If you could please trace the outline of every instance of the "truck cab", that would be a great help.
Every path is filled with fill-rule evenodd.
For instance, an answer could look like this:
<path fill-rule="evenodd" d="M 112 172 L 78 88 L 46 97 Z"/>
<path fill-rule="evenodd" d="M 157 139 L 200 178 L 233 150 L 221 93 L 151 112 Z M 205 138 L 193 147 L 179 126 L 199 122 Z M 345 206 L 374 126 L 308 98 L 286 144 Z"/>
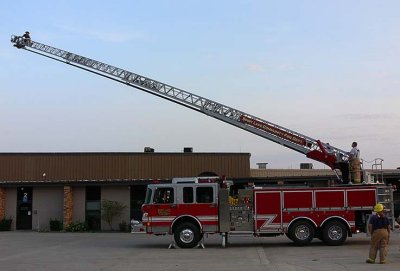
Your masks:
<path fill-rule="evenodd" d="M 190 182 L 186 183 L 156 184 L 148 185 L 145 201 L 142 207 L 143 214 L 142 221 L 132 221 L 132 232 L 145 232 L 151 234 L 161 235 L 166 234 L 173 234 L 176 244 L 181 247 L 194 247 L 201 239 L 204 233 L 213 233 L 218 232 L 218 183 L 207 183 Z"/>

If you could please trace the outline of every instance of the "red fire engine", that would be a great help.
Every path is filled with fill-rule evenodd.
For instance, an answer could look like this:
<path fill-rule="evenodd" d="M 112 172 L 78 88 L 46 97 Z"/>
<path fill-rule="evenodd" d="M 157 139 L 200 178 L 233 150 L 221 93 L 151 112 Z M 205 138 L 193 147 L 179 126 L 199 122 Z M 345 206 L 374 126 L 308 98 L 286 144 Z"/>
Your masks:
<path fill-rule="evenodd" d="M 222 246 L 225 247 L 228 236 L 245 235 L 263 237 L 280 235 L 284 234 L 298 245 L 308 245 L 314 238 L 318 238 L 329 245 L 341 245 L 350 236 L 355 233 L 367 231 L 367 222 L 374 206 L 378 202 L 384 203 L 389 217 L 393 217 L 393 187 L 382 185 L 362 185 L 327 187 L 251 187 L 235 190 L 230 186 L 230 182 L 217 180 L 213 182 L 194 182 L 190 183 L 152 184 L 148 186 L 145 201 L 142 207 L 143 215 L 143 221 L 132 221 L 132 233 L 143 232 L 156 235 L 173 234 L 177 246 L 184 248 L 191 248 L 197 246 L 205 233 L 220 233 L 222 237 Z"/>
<path fill-rule="evenodd" d="M 149 185 L 143 210 L 143 222 L 133 221 L 133 230 L 153 234 L 173 234 L 177 245 L 181 247 L 195 247 L 206 233 L 222 233 L 224 246 L 229 235 L 244 234 L 259 236 L 271 236 L 285 234 L 298 245 L 307 245 L 315 236 L 330 245 L 340 245 L 353 233 L 366 231 L 366 222 L 375 203 L 380 202 L 385 204 L 389 217 L 393 221 L 393 200 L 392 188 L 388 186 L 368 185 L 344 186 L 313 188 L 309 187 L 297 188 L 282 187 L 266 188 L 253 188 L 233 190 L 228 181 L 207 183 L 193 182 Z M 30 51 L 133 87 L 220 120 L 303 154 L 330 167 L 335 171 L 340 169 L 341 175 L 337 174 L 338 178 L 348 182 L 349 169 L 347 161 L 348 153 L 328 144 L 239 110 L 147 77 L 89 58 L 18 36 L 13 35 L 10 40 L 17 48 Z M 368 183 L 368 175 L 364 173 L 364 180 Z"/>

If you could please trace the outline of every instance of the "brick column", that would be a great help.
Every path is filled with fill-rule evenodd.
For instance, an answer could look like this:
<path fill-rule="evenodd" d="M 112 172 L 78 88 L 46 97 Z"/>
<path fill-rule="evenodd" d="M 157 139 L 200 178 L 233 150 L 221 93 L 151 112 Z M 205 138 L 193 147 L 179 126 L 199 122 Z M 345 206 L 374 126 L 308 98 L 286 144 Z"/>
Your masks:
<path fill-rule="evenodd" d="M 6 191 L 4 187 L 0 187 L 0 219 L 1 221 L 4 217 L 5 219 L 5 209 Z"/>
<path fill-rule="evenodd" d="M 64 201 L 63 216 L 63 220 L 64 230 L 70 224 L 72 223 L 73 219 L 73 194 L 72 187 L 70 186 L 64 186 Z"/>

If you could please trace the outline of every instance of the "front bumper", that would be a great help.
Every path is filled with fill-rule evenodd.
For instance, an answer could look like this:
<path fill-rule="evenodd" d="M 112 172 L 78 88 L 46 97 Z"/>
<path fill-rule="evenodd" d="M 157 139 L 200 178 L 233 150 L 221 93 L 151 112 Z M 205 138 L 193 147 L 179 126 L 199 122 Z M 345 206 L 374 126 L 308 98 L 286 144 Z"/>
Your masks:
<path fill-rule="evenodd" d="M 146 233 L 146 231 L 145 227 L 141 221 L 133 220 L 131 220 L 131 233 L 137 234 L 140 233 Z"/>

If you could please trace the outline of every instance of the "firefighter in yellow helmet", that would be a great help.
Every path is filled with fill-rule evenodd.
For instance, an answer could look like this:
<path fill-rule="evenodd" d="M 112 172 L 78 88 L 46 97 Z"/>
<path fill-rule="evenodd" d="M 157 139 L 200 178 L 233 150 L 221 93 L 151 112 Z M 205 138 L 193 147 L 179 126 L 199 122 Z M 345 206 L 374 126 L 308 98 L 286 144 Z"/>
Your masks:
<path fill-rule="evenodd" d="M 384 207 L 382 203 L 377 203 L 374 208 L 375 214 L 372 215 L 369 220 L 368 229 L 371 234 L 371 240 L 370 244 L 369 257 L 366 262 L 369 263 L 375 263 L 376 255 L 379 249 L 380 261 L 381 264 L 385 264 L 387 260 L 387 249 L 389 240 L 390 232 L 390 224 L 388 218 L 384 214 Z"/>

